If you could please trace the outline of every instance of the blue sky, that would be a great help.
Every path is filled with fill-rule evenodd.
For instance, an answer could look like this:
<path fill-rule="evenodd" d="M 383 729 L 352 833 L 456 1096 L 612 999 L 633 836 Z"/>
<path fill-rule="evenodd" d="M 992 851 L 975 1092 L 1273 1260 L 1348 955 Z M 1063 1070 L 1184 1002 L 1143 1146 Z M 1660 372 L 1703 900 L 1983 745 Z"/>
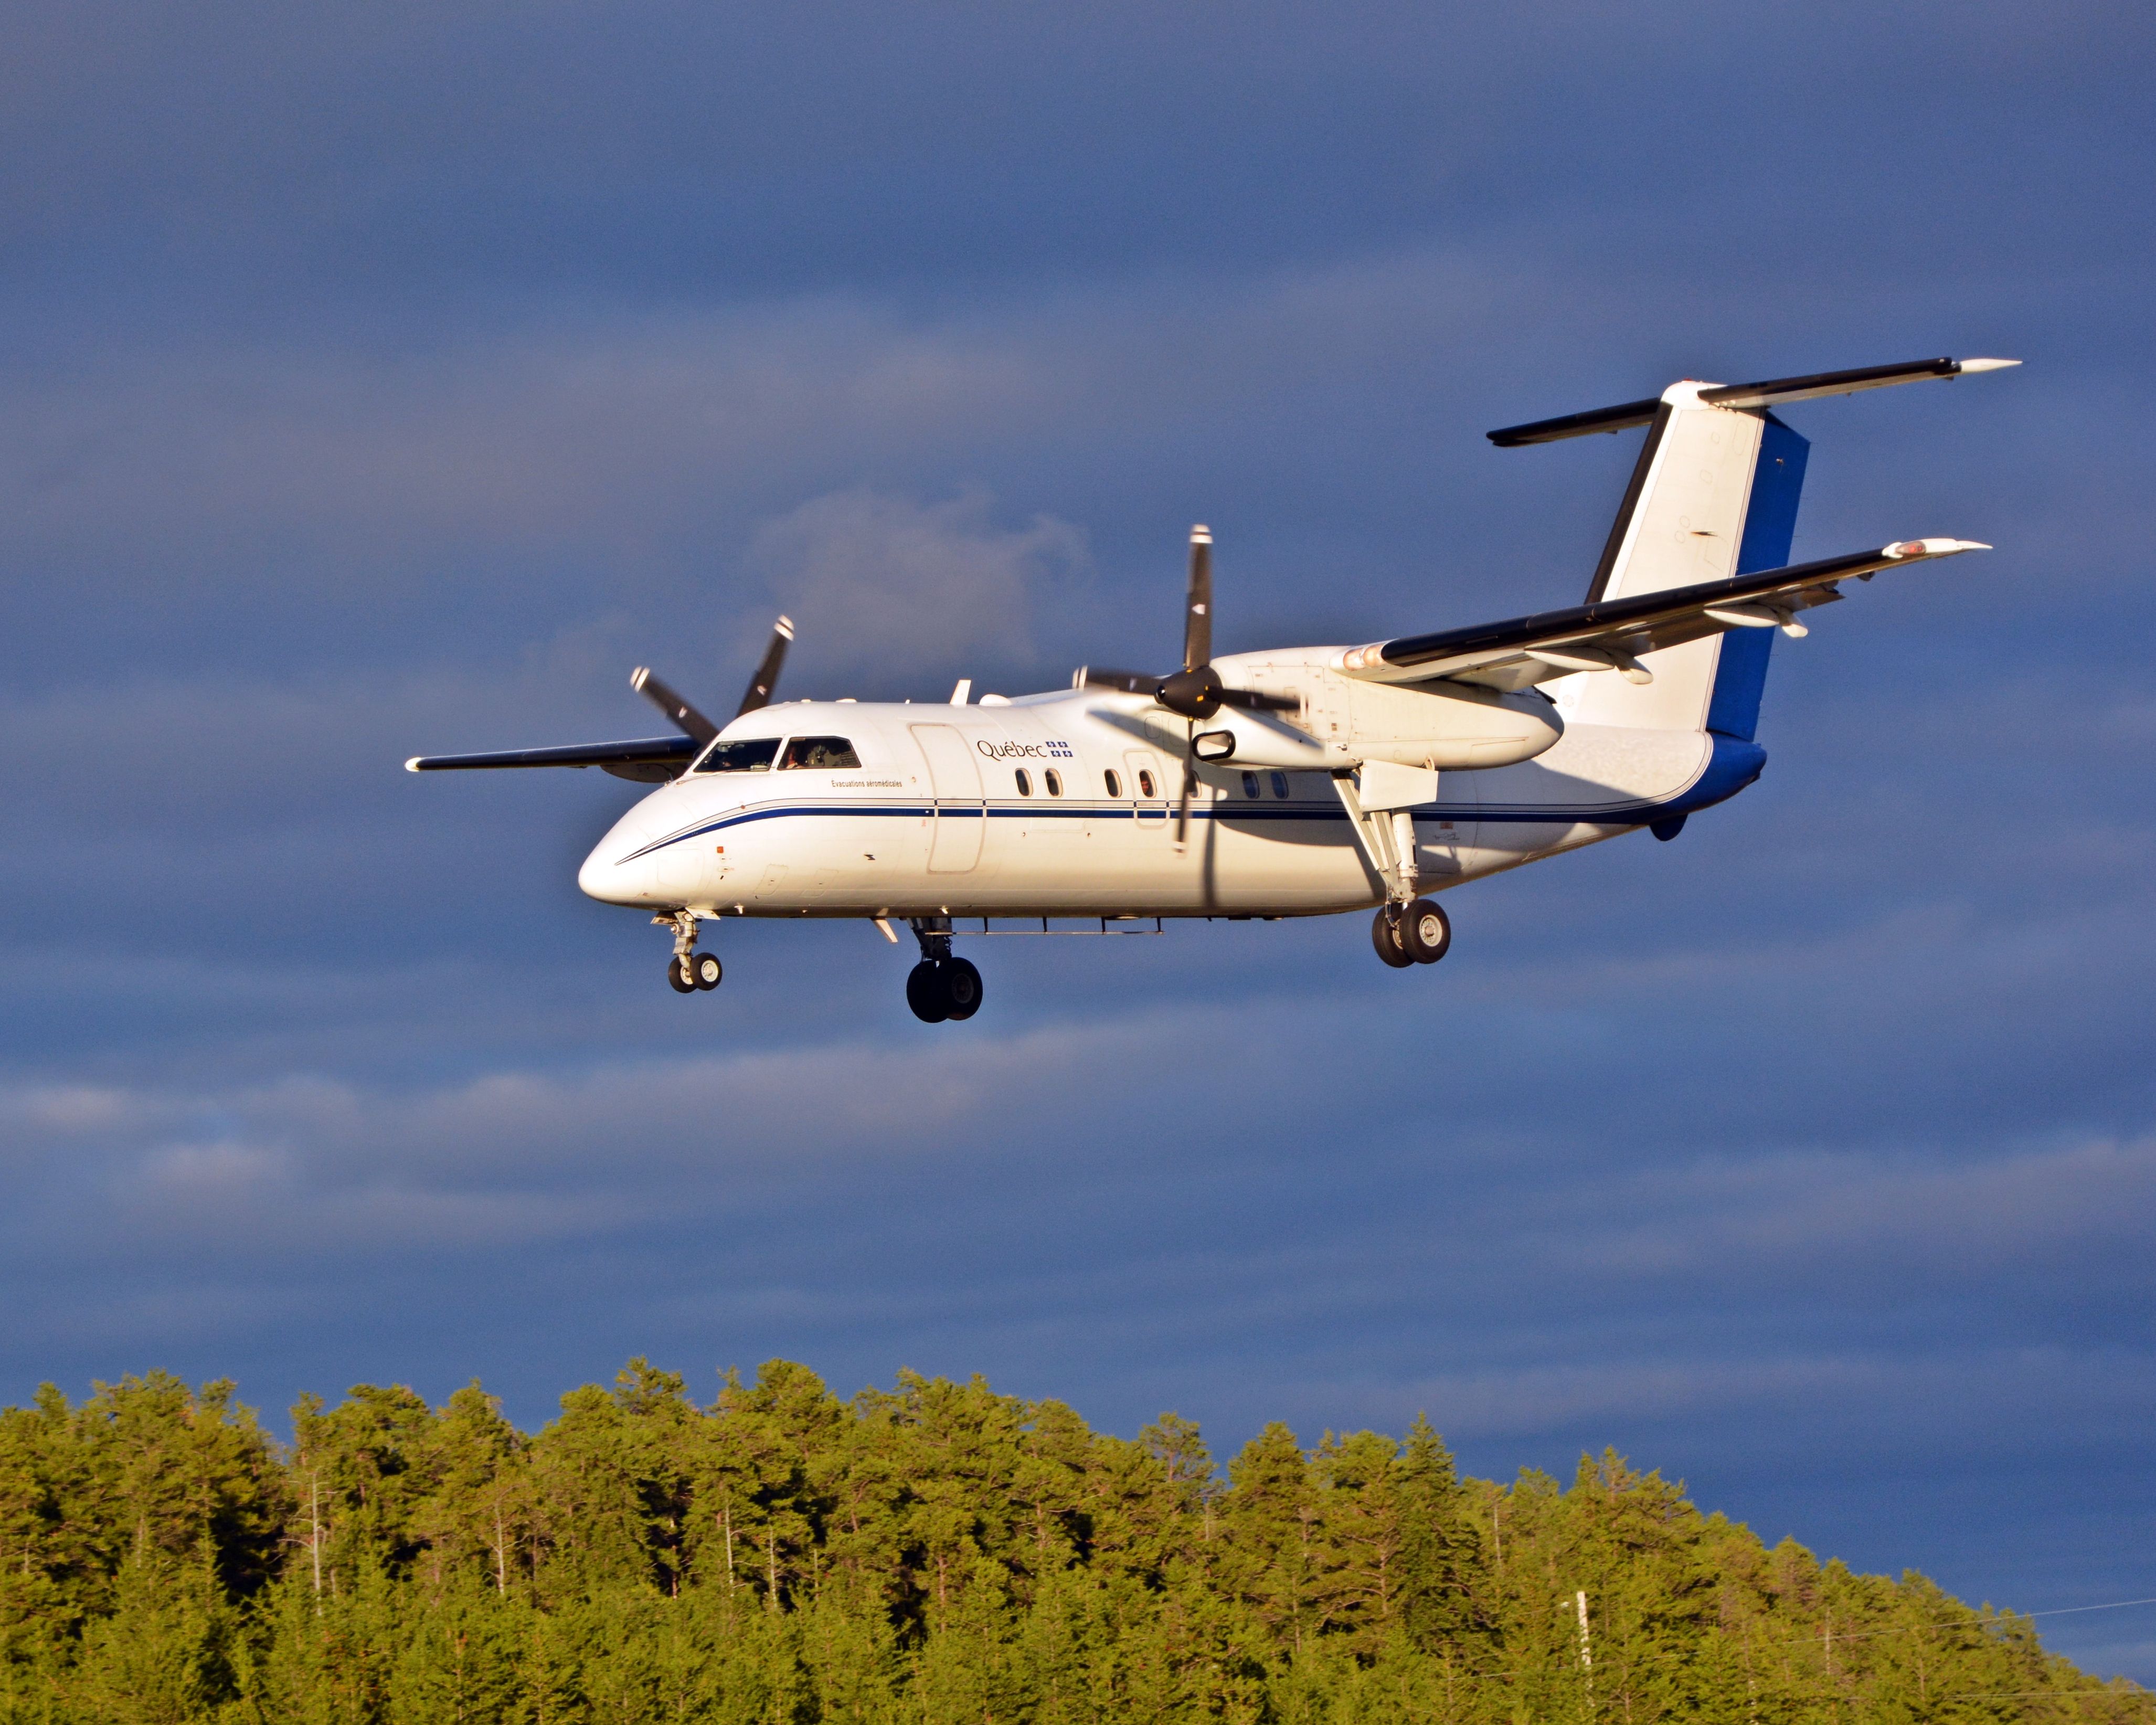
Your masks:
<path fill-rule="evenodd" d="M 534 5 L 82 8 L 31 0 L 0 78 L 0 684 L 7 826 L 0 910 L 0 1397 L 165 1365 L 280 1412 L 299 1390 L 395 1378 L 439 1398 L 476 1373 L 523 1423 L 639 1351 L 691 1376 L 786 1354 L 849 1389 L 909 1366 L 1066 1399 L 1111 1430 L 1176 1407 L 1229 1451 L 1264 1422 L 1399 1430 L 1424 1408 L 1475 1471 L 1504 1476 L 1612 1443 L 1763 1533 L 2030 1610 L 2156 1594 L 2156 1115 L 2148 439 L 2153 18 L 2128 5 L 1165 8 Z M 1813 446 L 1799 557 L 1938 532 L 2000 548 L 1870 587 L 1775 655 L 1759 785 L 1665 846 L 1635 838 L 1460 891 L 1446 964 L 1399 976 L 1371 959 L 1361 919 L 1177 930 L 1161 940 L 983 942 L 988 1005 L 963 1029 L 910 1019 L 900 952 L 862 927 L 727 928 L 726 988 L 684 1002 L 664 987 L 660 935 L 574 892 L 573 864 L 633 793 L 596 773 L 413 779 L 407 754 L 647 733 L 634 664 L 724 705 L 780 608 L 802 624 L 786 693 L 938 697 L 957 675 L 1010 692 L 1173 653 L 1187 526 L 1215 528 L 1221 650 L 1449 626 L 1577 600 L 1632 457 L 1628 439 L 1496 452 L 1485 429 L 1646 395 L 1676 377 L 1749 377 L 1943 353 L 2020 356 L 2020 372 L 1790 409 Z M 2156 1681 L 2156 1612 L 2048 1620 L 2061 1651 Z"/>

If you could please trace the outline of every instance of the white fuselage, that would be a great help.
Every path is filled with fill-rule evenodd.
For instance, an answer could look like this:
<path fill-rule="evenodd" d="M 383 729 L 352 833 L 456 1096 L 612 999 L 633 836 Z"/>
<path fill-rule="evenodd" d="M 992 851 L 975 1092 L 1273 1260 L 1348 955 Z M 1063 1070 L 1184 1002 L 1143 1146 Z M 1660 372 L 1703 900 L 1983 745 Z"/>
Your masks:
<path fill-rule="evenodd" d="M 1355 728 L 1357 692 L 1322 667 L 1337 649 L 1217 661 L 1232 685 L 1293 691 L 1305 704 L 1276 754 L 1303 768 L 1199 766 L 1187 846 L 1176 846 L 1177 810 L 1188 726 L 1143 698 L 1083 689 L 965 706 L 800 701 L 766 707 L 733 721 L 721 740 L 782 739 L 778 757 L 758 770 L 690 773 L 637 803 L 588 855 L 578 883 L 594 899 L 657 911 L 767 916 L 1280 916 L 1342 912 L 1383 902 L 1385 886 L 1367 860 L 1332 777 Z M 1472 745 L 1502 751 L 1502 726 L 1543 726 L 1534 759 L 1476 769 L 1441 762 L 1438 798 L 1413 810 L 1420 888 L 1426 892 L 1627 831 L 1729 794 L 1757 773 L 1758 752 L 1743 744 L 1733 758 L 1705 732 L 1563 724 L 1537 696 L 1469 716 L 1501 741 Z M 859 768 L 784 767 L 785 738 L 843 738 Z"/>

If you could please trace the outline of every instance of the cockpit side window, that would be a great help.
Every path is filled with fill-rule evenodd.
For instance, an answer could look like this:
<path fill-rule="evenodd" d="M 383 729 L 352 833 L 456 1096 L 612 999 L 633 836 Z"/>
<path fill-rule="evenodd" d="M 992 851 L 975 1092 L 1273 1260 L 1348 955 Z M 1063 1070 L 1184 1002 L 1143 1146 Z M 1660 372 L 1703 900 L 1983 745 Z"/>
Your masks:
<path fill-rule="evenodd" d="M 757 772 L 770 771 L 779 747 L 778 738 L 754 738 L 715 742 L 692 769 L 698 773 Z"/>
<path fill-rule="evenodd" d="M 861 763 L 851 742 L 844 737 L 797 737 L 789 741 L 780 764 L 781 769 L 807 769 L 828 770 L 860 769 Z"/>

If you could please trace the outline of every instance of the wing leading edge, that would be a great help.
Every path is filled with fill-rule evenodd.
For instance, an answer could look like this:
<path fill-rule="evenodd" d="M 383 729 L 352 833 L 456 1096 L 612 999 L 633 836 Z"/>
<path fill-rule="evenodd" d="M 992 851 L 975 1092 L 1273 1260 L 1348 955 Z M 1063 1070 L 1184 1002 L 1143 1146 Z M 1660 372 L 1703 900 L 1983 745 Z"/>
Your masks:
<path fill-rule="evenodd" d="M 1842 598 L 1838 583 L 1851 578 L 1867 579 L 1881 570 L 1991 547 L 1975 542 L 1935 538 L 1897 542 L 1871 551 L 1498 622 L 1374 643 L 1345 653 L 1337 668 L 1351 677 L 1394 684 L 1443 679 L 1515 690 L 1578 671 L 1614 669 L 1633 681 L 1651 681 L 1651 673 L 1636 662 L 1642 655 L 1740 628 L 1779 626 L 1789 634 L 1804 634 L 1795 614 Z"/>
<path fill-rule="evenodd" d="M 618 777 L 646 782 L 662 782 L 677 777 L 701 750 L 703 743 L 686 735 L 665 737 L 490 752 L 411 757 L 404 763 L 408 772 L 486 768 L 563 768 L 598 767 Z"/>

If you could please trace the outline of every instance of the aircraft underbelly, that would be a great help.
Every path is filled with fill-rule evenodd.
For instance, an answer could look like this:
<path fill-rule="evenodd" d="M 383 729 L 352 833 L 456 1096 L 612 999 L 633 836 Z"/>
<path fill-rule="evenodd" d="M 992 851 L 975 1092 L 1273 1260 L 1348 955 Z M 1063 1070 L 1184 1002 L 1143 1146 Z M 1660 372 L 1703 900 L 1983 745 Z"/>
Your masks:
<path fill-rule="evenodd" d="M 1373 903 L 1378 889 L 1337 811 L 1270 809 L 1263 821 L 1199 816 L 1186 852 L 1174 849 L 1173 818 L 1135 819 L 1127 808 L 1032 815 L 992 806 L 980 819 L 984 829 L 974 866 L 954 870 L 948 842 L 938 850 L 937 826 L 947 817 L 850 817 L 822 811 L 763 822 L 733 841 L 726 886 L 714 874 L 703 896 L 716 906 L 767 915 L 921 915 L 1316 914 Z"/>

